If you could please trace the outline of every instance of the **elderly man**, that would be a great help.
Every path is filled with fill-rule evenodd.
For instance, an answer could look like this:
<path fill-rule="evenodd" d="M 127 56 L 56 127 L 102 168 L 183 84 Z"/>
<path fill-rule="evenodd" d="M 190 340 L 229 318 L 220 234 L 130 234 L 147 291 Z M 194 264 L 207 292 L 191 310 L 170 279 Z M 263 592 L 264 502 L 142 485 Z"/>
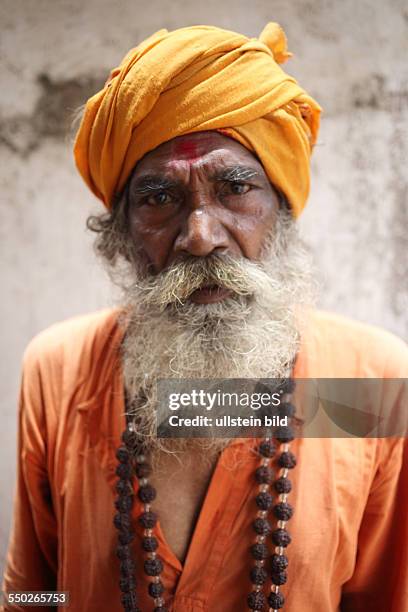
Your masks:
<path fill-rule="evenodd" d="M 59 324 L 37 336 L 26 352 L 20 407 L 18 484 L 13 528 L 4 581 L 4 591 L 70 591 L 70 610 L 181 612 L 222 612 L 284 609 L 290 612 L 374 611 L 402 612 L 408 609 L 407 576 L 407 487 L 402 485 L 406 465 L 402 440 L 368 438 L 334 439 L 293 438 L 290 428 L 267 439 L 160 439 L 156 434 L 157 381 L 161 378 L 279 378 L 288 400 L 296 378 L 402 378 L 407 375 L 408 353 L 403 343 L 385 332 L 313 309 L 312 269 L 294 222 L 306 203 L 309 187 L 309 158 L 317 134 L 320 108 L 278 64 L 289 58 L 284 33 L 277 24 L 268 24 L 258 40 L 212 27 L 189 27 L 174 32 L 160 31 L 130 51 L 99 93 L 88 101 L 75 144 L 76 165 L 90 188 L 105 204 L 109 212 L 89 219 L 89 227 L 97 233 L 97 249 L 124 290 L 124 306 Z M 293 404 L 285 402 L 287 416 L 293 417 Z M 19 610 L 19 605 L 8 603 L 4 610 Z"/>

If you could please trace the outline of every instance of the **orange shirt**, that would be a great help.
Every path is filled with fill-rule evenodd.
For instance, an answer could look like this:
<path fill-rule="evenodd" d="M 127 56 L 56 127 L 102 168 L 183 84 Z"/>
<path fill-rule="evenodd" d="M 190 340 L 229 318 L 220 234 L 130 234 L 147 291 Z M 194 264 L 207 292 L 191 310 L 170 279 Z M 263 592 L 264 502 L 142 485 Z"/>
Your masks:
<path fill-rule="evenodd" d="M 19 422 L 18 478 L 13 523 L 3 587 L 5 591 L 38 590 L 63 590 L 70 592 L 69 612 L 111 612 L 120 610 L 119 565 L 115 552 L 117 533 L 113 525 L 116 469 L 115 452 L 125 425 L 122 376 L 117 352 L 122 333 L 117 323 L 117 312 L 112 309 L 53 326 L 34 339 L 26 352 L 22 383 Z M 288 498 L 296 510 L 288 525 L 293 540 L 288 549 L 288 583 L 281 589 L 286 598 L 285 612 L 383 611 L 408 612 L 408 450 L 402 439 L 304 439 L 291 443 L 299 464 L 290 475 L 294 487 Z M 174 555 L 158 527 L 159 553 L 164 563 L 163 580 L 170 612 L 236 612 L 246 610 L 246 598 L 251 589 L 248 575 L 252 562 L 248 548 L 254 541 L 252 522 L 256 513 L 254 475 L 257 460 L 250 453 L 236 466 L 230 455 L 245 452 L 248 441 L 240 440 L 224 451 L 213 474 L 183 567 Z M 297 378 L 320 377 L 408 377 L 408 351 L 404 343 L 385 332 L 326 313 L 316 313 L 297 359 L 295 374 Z M 142 572 L 141 531 L 137 519 L 142 507 L 138 500 L 133 509 L 137 537 L 133 542 L 142 612 L 153 611 L 153 602 L 147 594 L 147 579 Z M 3 606 L 3 610 L 20 610 L 15 606 Z"/>

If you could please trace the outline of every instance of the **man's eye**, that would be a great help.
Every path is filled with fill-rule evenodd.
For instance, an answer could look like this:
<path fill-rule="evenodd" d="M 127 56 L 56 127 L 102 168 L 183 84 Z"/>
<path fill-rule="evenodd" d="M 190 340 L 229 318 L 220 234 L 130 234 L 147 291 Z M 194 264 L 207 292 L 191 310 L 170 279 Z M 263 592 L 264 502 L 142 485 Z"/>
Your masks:
<path fill-rule="evenodd" d="M 247 183 L 239 182 L 237 181 L 233 181 L 235 182 L 230 182 L 226 185 L 225 189 L 226 193 L 230 193 L 234 195 L 242 195 L 250 191 L 251 187 L 252 186 Z"/>
<path fill-rule="evenodd" d="M 165 191 L 161 191 L 147 197 L 145 201 L 146 201 L 146 203 L 152 206 L 163 206 L 172 202 L 174 200 L 173 199 L 169 193 Z"/>

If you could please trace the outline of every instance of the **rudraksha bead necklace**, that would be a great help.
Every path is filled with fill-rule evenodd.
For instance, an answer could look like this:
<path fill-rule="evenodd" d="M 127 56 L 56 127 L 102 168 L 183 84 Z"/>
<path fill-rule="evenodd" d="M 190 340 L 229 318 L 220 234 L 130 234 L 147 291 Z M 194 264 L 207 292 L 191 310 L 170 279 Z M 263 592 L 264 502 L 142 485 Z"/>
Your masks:
<path fill-rule="evenodd" d="M 259 485 L 255 503 L 258 510 L 253 525 L 256 540 L 249 549 L 255 562 L 250 571 L 252 590 L 248 595 L 246 604 L 249 610 L 275 612 L 283 609 L 285 600 L 280 588 L 287 580 L 288 559 L 284 551 L 292 540 L 285 524 L 293 516 L 293 507 L 286 501 L 292 487 L 287 473 L 296 466 L 295 456 L 289 449 L 289 444 L 295 438 L 292 427 L 276 427 L 273 436 L 265 438 L 258 447 L 260 463 L 255 472 L 255 482 Z M 118 530 L 117 556 L 120 562 L 120 579 L 121 601 L 125 612 L 141 612 L 136 588 L 135 565 L 132 556 L 131 544 L 135 536 L 131 518 L 134 499 L 134 476 L 138 479 L 139 486 L 137 494 L 143 505 L 143 511 L 138 520 L 143 528 L 142 548 L 146 557 L 144 563 L 144 572 L 150 579 L 148 592 L 153 601 L 154 612 L 168 612 L 164 597 L 164 586 L 161 579 L 163 564 L 157 554 L 158 544 L 154 531 L 158 518 L 150 506 L 156 497 L 156 490 L 149 483 L 151 468 L 141 448 L 139 438 L 133 427 L 127 411 L 127 426 L 122 435 L 122 444 L 116 452 L 118 463 L 115 474 L 119 477 L 116 484 L 117 498 L 115 502 L 116 512 L 113 523 Z M 295 416 L 295 407 L 289 400 L 295 386 L 294 379 L 287 379 L 278 387 L 283 400 L 278 408 L 279 417 L 287 416 L 289 421 Z M 271 464 L 277 454 L 278 477 L 275 481 Z M 271 557 L 267 542 L 268 537 L 274 545 L 274 552 Z M 267 596 L 264 591 L 270 578 L 270 590 Z M 276 524 L 275 529 L 268 517 L 271 513 Z M 271 487 L 279 500 L 275 503 Z"/>

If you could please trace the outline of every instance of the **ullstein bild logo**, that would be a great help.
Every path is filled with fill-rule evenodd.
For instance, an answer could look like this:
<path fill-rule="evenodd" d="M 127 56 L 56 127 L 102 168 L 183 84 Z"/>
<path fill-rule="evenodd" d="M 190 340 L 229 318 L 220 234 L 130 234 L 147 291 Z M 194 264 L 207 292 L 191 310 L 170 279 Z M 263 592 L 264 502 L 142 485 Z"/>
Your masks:
<path fill-rule="evenodd" d="M 180 417 L 177 415 L 171 415 L 168 420 L 168 424 L 172 427 L 221 427 L 225 428 L 246 427 L 269 427 L 288 426 L 288 418 L 276 416 L 269 417 L 265 415 L 261 418 L 252 416 L 246 417 L 234 417 L 230 415 L 225 415 L 214 419 L 208 416 L 200 415 L 191 418 L 185 417 Z"/>
<path fill-rule="evenodd" d="M 408 379 L 297 379 L 295 391 L 290 398 L 281 393 L 282 379 L 219 379 L 215 380 L 197 379 L 192 380 L 162 379 L 157 383 L 157 435 L 164 438 L 213 437 L 257 437 L 274 434 L 276 428 L 294 426 L 296 437 L 406 437 L 408 432 Z"/>

